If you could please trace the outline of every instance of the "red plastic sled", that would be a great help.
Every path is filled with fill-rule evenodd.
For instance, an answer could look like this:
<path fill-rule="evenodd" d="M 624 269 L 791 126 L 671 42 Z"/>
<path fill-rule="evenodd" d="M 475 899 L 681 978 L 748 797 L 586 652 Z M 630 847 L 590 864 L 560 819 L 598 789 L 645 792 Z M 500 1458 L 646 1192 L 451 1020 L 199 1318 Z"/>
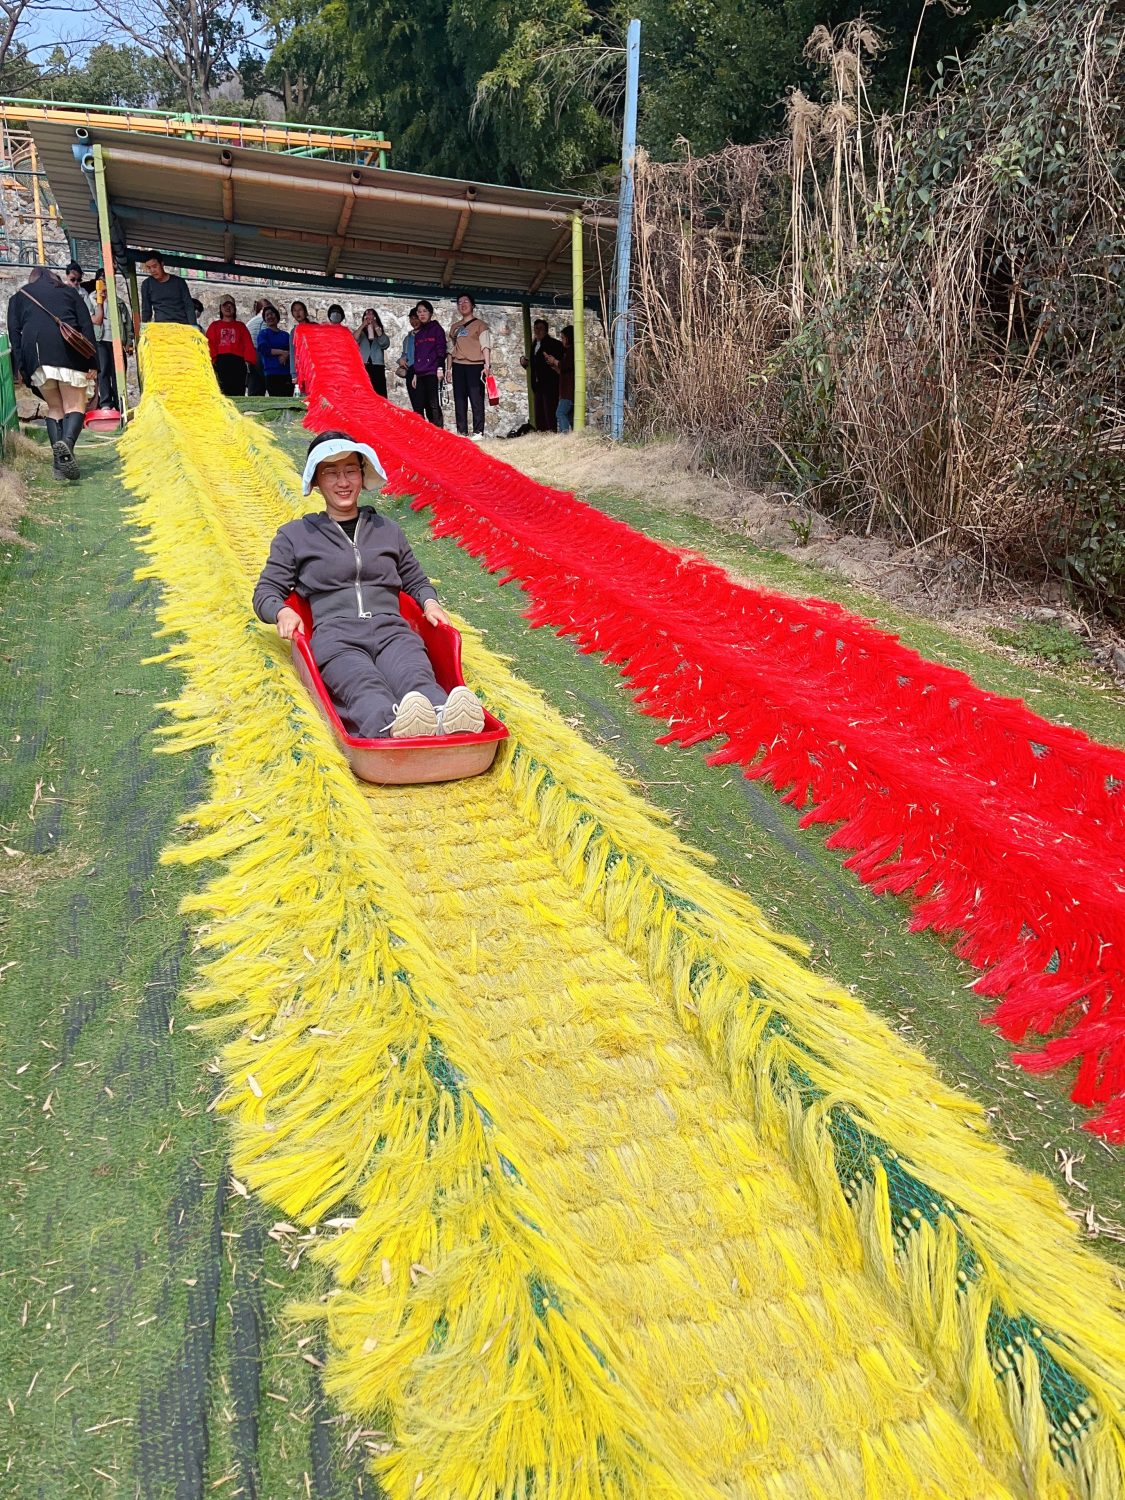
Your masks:
<path fill-rule="evenodd" d="M 84 426 L 95 431 L 116 431 L 121 427 L 122 416 L 121 412 L 114 408 L 92 408 L 85 413 Z"/>
<path fill-rule="evenodd" d="M 491 766 L 499 743 L 509 735 L 505 725 L 485 709 L 485 726 L 482 733 L 403 738 L 361 738 L 351 735 L 344 726 L 322 680 L 311 650 L 312 617 L 308 601 L 294 592 L 285 603 L 299 613 L 305 628 L 291 639 L 295 669 L 332 730 L 355 775 L 366 782 L 397 785 L 451 781 L 481 774 Z M 430 624 L 414 600 L 404 593 L 400 594 L 400 610 L 407 623 L 422 638 L 440 686 L 447 692 L 464 683 L 461 666 L 461 635 L 451 626 Z"/>

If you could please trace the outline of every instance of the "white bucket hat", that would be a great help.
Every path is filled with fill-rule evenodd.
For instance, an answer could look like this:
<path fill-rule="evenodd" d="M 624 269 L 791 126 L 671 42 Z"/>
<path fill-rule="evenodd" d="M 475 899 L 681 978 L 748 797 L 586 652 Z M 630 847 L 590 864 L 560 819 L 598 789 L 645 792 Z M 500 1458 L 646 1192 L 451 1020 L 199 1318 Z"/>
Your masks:
<path fill-rule="evenodd" d="M 317 443 L 311 449 L 306 460 L 302 477 L 303 495 L 311 494 L 317 467 L 323 462 L 346 453 L 357 453 L 361 458 L 364 490 L 380 490 L 387 477 L 386 472 L 374 450 L 368 444 L 349 438 L 332 437 Z"/>

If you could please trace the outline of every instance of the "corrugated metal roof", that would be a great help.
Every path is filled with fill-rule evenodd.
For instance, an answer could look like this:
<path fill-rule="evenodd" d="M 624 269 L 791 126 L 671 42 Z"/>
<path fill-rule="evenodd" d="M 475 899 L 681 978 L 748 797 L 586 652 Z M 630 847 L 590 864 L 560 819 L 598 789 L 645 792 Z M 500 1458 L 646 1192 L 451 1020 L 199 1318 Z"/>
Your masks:
<path fill-rule="evenodd" d="M 94 128 L 83 141 L 69 124 L 31 121 L 30 128 L 66 229 L 74 239 L 99 239 L 91 174 L 83 170 L 81 155 L 95 144 L 102 148 L 108 197 L 130 251 L 158 248 L 171 260 L 194 259 L 237 274 L 291 271 L 341 281 L 401 284 L 403 291 L 464 289 L 495 298 L 569 301 L 571 289 L 570 215 L 583 215 L 587 298 L 599 295 L 602 266 L 611 264 L 615 220 L 605 204 L 568 194 L 538 192 L 286 155 L 274 152 Z"/>

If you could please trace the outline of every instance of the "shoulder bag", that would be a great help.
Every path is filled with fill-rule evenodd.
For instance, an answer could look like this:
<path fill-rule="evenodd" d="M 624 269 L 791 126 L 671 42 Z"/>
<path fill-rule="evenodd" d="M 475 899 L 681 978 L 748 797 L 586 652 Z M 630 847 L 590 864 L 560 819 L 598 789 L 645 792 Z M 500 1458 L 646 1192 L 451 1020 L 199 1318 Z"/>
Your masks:
<path fill-rule="evenodd" d="M 25 287 L 17 289 L 42 311 L 52 318 L 69 347 L 87 361 L 93 363 L 96 359 L 96 347 L 80 330 L 69 325 L 39 302 Z"/>

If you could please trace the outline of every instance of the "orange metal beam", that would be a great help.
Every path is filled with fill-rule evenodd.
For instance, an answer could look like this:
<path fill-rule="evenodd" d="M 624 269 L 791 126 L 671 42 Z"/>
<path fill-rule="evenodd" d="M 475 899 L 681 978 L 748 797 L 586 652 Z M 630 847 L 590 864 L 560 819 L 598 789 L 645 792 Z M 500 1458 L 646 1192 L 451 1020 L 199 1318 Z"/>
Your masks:
<path fill-rule="evenodd" d="M 341 133 L 301 126 L 258 125 L 252 122 L 244 124 L 208 120 L 204 117 L 181 118 L 110 112 L 76 106 L 61 106 L 0 104 L 0 120 L 23 122 L 37 120 L 66 124 L 79 124 L 107 129 L 118 129 L 144 134 L 210 139 L 251 146 L 302 146 L 306 148 L 377 152 L 391 150 L 391 143 L 381 136 L 358 133 Z"/>

